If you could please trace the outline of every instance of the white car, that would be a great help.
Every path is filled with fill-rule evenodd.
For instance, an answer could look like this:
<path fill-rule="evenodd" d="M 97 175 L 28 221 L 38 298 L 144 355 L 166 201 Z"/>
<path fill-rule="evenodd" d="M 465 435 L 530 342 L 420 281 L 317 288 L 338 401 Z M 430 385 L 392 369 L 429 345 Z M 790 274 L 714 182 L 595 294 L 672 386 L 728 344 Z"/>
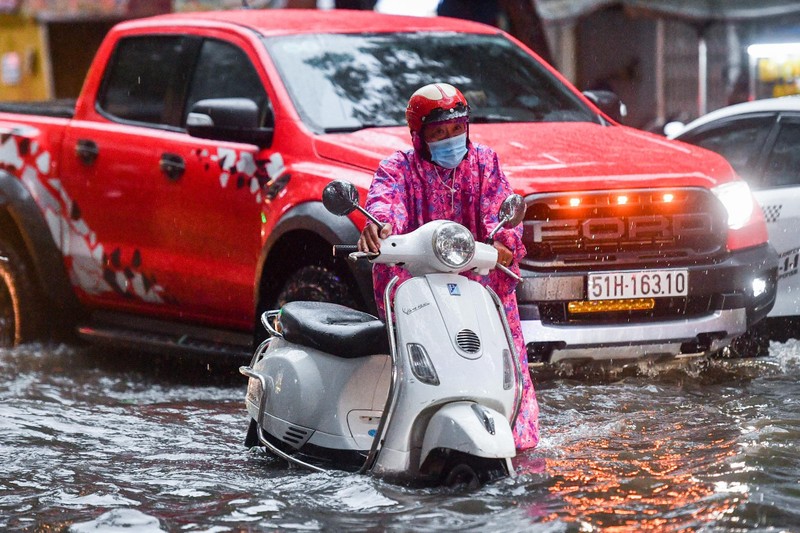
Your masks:
<path fill-rule="evenodd" d="M 800 255 L 800 131 L 800 95 L 741 103 L 711 112 L 685 125 L 670 123 L 665 129 L 667 137 L 703 147 L 718 153 L 726 158 L 742 178 L 748 182 L 762 208 L 767 224 L 769 239 L 779 255 L 778 288 L 776 302 L 768 317 L 800 316 L 800 277 L 797 272 Z"/>

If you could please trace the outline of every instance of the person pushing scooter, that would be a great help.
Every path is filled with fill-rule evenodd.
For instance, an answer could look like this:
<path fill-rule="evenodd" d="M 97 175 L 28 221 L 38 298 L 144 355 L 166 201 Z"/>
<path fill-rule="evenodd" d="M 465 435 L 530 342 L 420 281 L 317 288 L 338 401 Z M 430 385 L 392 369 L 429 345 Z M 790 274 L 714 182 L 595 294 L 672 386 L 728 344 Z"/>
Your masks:
<path fill-rule="evenodd" d="M 476 240 L 484 242 L 498 223 L 499 204 L 513 191 L 500 167 L 497 155 L 490 147 L 469 142 L 469 106 L 461 91 L 448 83 L 433 83 L 422 87 L 411 96 L 406 109 L 406 118 L 410 130 L 413 148 L 406 151 L 397 151 L 382 162 L 376 171 L 365 203 L 366 210 L 385 223 L 382 227 L 367 222 L 357 246 L 361 252 L 379 252 L 381 241 L 390 235 L 406 234 L 433 220 L 449 220 L 460 223 L 471 231 Z M 538 418 L 539 410 L 533 385 L 530 377 L 515 292 L 516 280 L 499 270 L 493 270 L 486 277 L 470 272 L 465 275 L 492 288 L 502 301 L 523 371 L 523 387 L 521 407 L 513 432 L 517 450 L 534 448 L 539 442 Z M 494 237 L 493 246 L 498 250 L 498 263 L 519 275 L 518 261 L 527 254 L 522 239 L 522 227 L 501 229 Z M 375 298 L 381 318 L 385 317 L 383 298 L 385 287 L 394 276 L 399 276 L 402 282 L 411 276 L 400 266 L 374 264 L 373 271 Z"/>

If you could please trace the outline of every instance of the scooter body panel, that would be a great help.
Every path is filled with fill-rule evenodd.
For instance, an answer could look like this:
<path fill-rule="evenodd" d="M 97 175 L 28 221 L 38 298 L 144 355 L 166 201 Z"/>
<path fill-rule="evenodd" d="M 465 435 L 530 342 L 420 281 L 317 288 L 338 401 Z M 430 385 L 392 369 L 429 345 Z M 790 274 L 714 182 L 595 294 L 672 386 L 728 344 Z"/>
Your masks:
<path fill-rule="evenodd" d="M 307 443 L 320 447 L 344 450 L 364 450 L 369 448 L 386 400 L 391 373 L 390 356 L 382 354 L 349 359 L 335 356 L 307 347 L 293 344 L 276 337 L 262 357 L 253 364 L 253 371 L 265 378 L 267 390 L 262 392 L 259 380 L 250 379 L 246 399 L 248 413 L 269 434 L 298 449 Z M 263 413 L 259 413 L 262 393 L 266 395 Z"/>
<path fill-rule="evenodd" d="M 429 422 L 423 440 L 420 460 L 423 465 L 430 452 L 437 447 L 452 450 L 487 458 L 501 458 L 514 457 L 516 450 L 513 435 L 509 424 L 503 422 L 504 417 L 496 411 L 472 402 L 463 401 L 450 403 L 444 406 L 435 413 Z"/>
<path fill-rule="evenodd" d="M 509 435 L 515 403 L 515 383 L 504 383 L 504 357 L 507 365 L 514 352 L 508 341 L 499 313 L 486 289 L 477 282 L 456 274 L 429 274 L 408 280 L 397 289 L 393 305 L 396 328 L 398 394 L 379 454 L 373 467 L 375 473 L 388 475 L 399 474 L 415 476 L 422 462 L 422 450 L 428 424 L 438 411 L 449 403 L 466 401 L 479 404 L 497 413 L 496 426 L 507 426 Z M 423 347 L 439 379 L 439 385 L 424 383 L 412 373 L 408 351 L 411 344 Z M 429 449 L 448 446 L 429 437 Z M 514 457 L 514 447 L 506 457 Z M 462 451 L 476 454 L 479 449 Z"/>

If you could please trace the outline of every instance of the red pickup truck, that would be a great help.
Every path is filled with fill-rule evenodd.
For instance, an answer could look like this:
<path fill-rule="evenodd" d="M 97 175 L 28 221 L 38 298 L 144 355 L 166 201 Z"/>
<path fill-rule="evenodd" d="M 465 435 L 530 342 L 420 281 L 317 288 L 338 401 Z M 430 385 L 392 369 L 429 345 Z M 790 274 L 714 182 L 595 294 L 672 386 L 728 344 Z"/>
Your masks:
<path fill-rule="evenodd" d="M 94 341 L 137 345 L 148 348 L 234 354 L 249 353 L 260 311 L 293 299 L 325 299 L 373 309 L 369 268 L 331 257 L 331 243 L 354 243 L 364 220 L 357 215 L 340 219 L 326 212 L 320 201 L 322 188 L 334 178 L 352 181 L 364 193 L 379 162 L 394 150 L 411 147 L 403 109 L 413 90 L 436 79 L 458 85 L 472 105 L 470 139 L 495 148 L 511 184 L 526 200 L 525 238 L 528 249 L 518 296 L 529 353 L 534 362 L 676 356 L 719 351 L 767 314 L 774 302 L 777 257 L 769 245 L 763 217 L 749 190 L 719 155 L 618 125 L 597 107 L 599 94 L 582 94 L 516 40 L 496 28 L 445 18 L 395 17 L 368 12 L 243 10 L 161 16 L 122 23 L 110 32 L 97 53 L 77 102 L 0 105 L 0 303 L 2 342 L 11 345 L 52 333 L 53 327 Z"/>

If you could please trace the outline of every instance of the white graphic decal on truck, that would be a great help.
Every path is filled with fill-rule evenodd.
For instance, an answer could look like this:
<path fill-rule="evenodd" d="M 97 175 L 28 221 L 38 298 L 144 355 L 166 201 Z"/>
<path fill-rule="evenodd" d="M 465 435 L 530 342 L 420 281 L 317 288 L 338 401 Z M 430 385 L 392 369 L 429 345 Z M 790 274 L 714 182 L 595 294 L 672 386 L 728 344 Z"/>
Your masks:
<path fill-rule="evenodd" d="M 257 203 L 262 203 L 262 188 L 269 180 L 267 173 L 269 169 L 261 162 L 256 160 L 253 154 L 247 151 L 239 151 L 229 148 L 217 147 L 217 154 L 211 154 L 208 150 L 202 149 L 196 151 L 197 158 L 204 163 L 206 169 L 210 169 L 212 165 L 217 165 L 220 170 L 219 179 L 220 187 L 224 189 L 230 186 L 245 190 L 252 195 Z"/>
<path fill-rule="evenodd" d="M 157 284 L 155 279 L 140 270 L 142 260 L 139 251 L 135 250 L 127 262 L 123 262 L 121 250 L 117 249 L 108 254 L 95 234 L 81 217 L 79 208 L 63 188 L 60 180 L 49 176 L 52 168 L 52 155 L 36 142 L 29 139 L 39 134 L 33 129 L 0 132 L 0 170 L 5 170 L 19 177 L 44 215 L 54 241 L 62 253 L 72 284 L 89 294 L 96 295 L 115 292 L 125 297 L 133 297 L 147 302 L 162 303 L 169 300 L 163 287 Z"/>
<path fill-rule="evenodd" d="M 151 303 L 178 303 L 157 281 L 154 275 L 143 270 L 144 259 L 139 250 L 106 249 L 81 215 L 79 204 L 69 195 L 58 178 L 51 176 L 53 162 L 51 153 L 35 140 L 41 134 L 36 128 L 27 127 L 0 131 L 0 168 L 20 178 L 43 214 L 56 245 L 62 252 L 71 283 L 89 295 L 99 295 L 114 292 L 121 296 Z M 280 154 L 272 154 L 269 161 L 258 161 L 252 153 L 219 147 L 215 155 L 204 149 L 196 150 L 196 156 L 210 169 L 217 165 L 220 170 L 219 178 L 220 188 L 235 187 L 253 196 L 256 202 L 262 202 L 264 187 L 269 195 L 269 186 L 276 178 L 285 176 L 283 160 Z"/>

